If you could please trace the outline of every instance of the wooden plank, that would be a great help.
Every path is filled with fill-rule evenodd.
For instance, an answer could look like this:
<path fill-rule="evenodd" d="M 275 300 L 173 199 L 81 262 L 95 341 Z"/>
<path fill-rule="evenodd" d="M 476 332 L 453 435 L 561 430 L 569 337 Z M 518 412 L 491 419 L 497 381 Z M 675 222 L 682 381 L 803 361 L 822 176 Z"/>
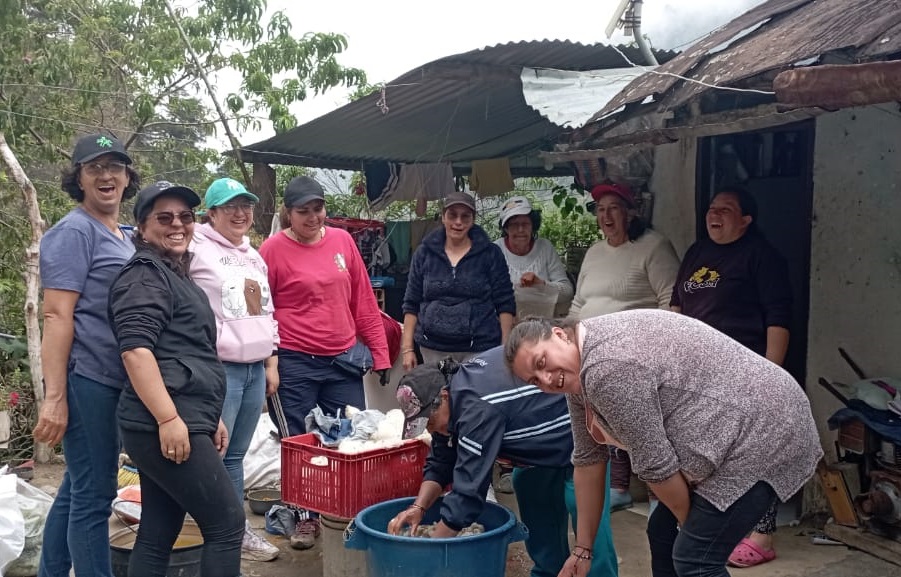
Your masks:
<path fill-rule="evenodd" d="M 821 461 L 816 469 L 836 524 L 853 527 L 857 527 L 859 524 L 848 489 L 841 472 L 826 465 Z"/>
<path fill-rule="evenodd" d="M 829 523 L 824 527 L 824 531 L 827 536 L 838 541 L 889 562 L 901 566 L 901 543 L 857 529 Z"/>

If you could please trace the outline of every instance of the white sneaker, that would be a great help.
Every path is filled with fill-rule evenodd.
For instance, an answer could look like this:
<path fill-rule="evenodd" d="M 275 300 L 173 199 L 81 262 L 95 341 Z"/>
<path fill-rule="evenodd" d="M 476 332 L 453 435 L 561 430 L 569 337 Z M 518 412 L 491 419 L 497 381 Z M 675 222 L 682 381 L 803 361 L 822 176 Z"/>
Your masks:
<path fill-rule="evenodd" d="M 279 554 L 279 549 L 257 534 L 252 530 L 251 526 L 247 522 L 242 544 L 241 555 L 242 560 L 259 561 L 271 561 L 277 558 Z"/>

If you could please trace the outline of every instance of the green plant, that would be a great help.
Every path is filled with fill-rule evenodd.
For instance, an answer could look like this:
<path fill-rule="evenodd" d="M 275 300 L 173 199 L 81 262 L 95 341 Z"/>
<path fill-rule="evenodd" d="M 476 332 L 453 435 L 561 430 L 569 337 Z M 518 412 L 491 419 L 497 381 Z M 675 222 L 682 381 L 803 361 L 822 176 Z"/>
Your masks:
<path fill-rule="evenodd" d="M 34 450 L 32 431 L 37 415 L 37 409 L 29 376 L 26 342 L 22 339 L 5 335 L 0 338 L 0 411 L 7 411 L 10 419 L 10 439 L 8 448 L 0 452 L 4 457 L 2 461 L 15 463 L 32 458 Z"/>

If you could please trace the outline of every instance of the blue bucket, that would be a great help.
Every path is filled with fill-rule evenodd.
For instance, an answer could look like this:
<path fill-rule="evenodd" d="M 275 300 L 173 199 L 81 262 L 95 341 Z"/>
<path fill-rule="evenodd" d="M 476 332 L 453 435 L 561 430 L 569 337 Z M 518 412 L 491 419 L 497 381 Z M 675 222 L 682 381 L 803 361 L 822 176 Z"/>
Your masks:
<path fill-rule="evenodd" d="M 528 538 L 528 529 L 516 520 L 514 513 L 505 507 L 488 502 L 477 521 L 486 528 L 482 535 L 437 539 L 394 536 L 386 533 L 389 521 L 412 503 L 415 498 L 402 498 L 373 505 L 360 512 L 347 528 L 344 538 L 346 548 L 365 550 L 369 577 L 501 577 L 505 575 L 508 544 Z M 441 503 L 440 498 L 424 515 L 422 524 L 438 522 Z"/>

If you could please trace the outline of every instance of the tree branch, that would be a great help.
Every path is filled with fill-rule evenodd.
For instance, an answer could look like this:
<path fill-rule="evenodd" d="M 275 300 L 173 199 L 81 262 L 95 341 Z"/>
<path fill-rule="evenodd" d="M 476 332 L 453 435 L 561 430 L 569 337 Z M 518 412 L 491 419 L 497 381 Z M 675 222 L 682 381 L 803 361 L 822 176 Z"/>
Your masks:
<path fill-rule="evenodd" d="M 247 187 L 252 187 L 252 180 L 242 157 L 240 150 L 240 143 L 231 131 L 227 118 L 218 101 L 214 90 L 207 76 L 202 67 L 199 59 L 181 25 L 169 0 L 163 0 L 172 22 L 178 31 L 183 43 L 197 68 L 197 73 L 202 79 L 212 100 L 230 142 L 238 164 Z"/>
<path fill-rule="evenodd" d="M 38 142 L 41 146 L 46 146 L 49 142 L 31 127 L 29 125 L 28 131 Z M 64 157 L 71 160 L 71 154 L 67 151 L 55 144 L 52 144 L 53 149 Z M 13 106 L 5 95 L 0 89 L 0 100 L 9 106 Z"/>

